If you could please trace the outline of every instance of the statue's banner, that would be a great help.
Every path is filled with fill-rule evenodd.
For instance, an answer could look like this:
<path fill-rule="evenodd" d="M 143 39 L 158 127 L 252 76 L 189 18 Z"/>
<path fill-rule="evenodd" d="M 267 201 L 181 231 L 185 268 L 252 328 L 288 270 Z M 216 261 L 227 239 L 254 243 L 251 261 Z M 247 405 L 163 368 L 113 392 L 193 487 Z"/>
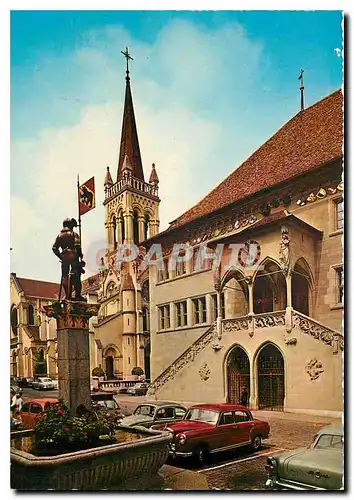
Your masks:
<path fill-rule="evenodd" d="M 93 177 L 80 186 L 78 190 L 79 206 L 79 214 L 80 216 L 95 208 L 95 190 L 94 177 Z"/>

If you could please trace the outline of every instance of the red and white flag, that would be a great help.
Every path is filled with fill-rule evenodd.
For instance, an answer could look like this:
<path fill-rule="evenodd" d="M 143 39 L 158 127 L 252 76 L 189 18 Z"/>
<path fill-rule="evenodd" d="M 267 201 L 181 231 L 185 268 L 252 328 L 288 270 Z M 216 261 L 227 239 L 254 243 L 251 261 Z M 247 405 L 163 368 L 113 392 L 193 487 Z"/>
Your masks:
<path fill-rule="evenodd" d="M 79 214 L 80 216 L 95 208 L 95 188 L 94 177 L 93 177 L 80 186 L 78 188 L 79 210 Z"/>

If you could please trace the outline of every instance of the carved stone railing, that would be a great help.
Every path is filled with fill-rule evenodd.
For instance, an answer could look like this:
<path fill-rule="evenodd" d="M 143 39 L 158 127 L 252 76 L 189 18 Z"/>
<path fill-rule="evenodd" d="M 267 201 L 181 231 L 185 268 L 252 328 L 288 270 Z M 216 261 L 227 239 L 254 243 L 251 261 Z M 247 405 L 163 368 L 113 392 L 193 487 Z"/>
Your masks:
<path fill-rule="evenodd" d="M 249 326 L 249 324 L 251 321 L 251 317 L 248 315 L 240 317 L 227 319 L 222 320 L 222 331 L 225 332 L 231 332 L 235 331 L 248 330 Z"/>
<path fill-rule="evenodd" d="M 334 330 L 303 314 L 293 310 L 293 328 L 297 327 L 303 332 L 328 345 L 332 346 L 334 350 L 338 348 L 343 351 L 344 349 L 344 338 L 342 334 Z"/>
<path fill-rule="evenodd" d="M 273 312 L 265 313 L 254 315 L 254 324 L 255 328 L 277 327 L 281 326 L 285 326 L 285 311 L 275 311 Z"/>
<path fill-rule="evenodd" d="M 134 189 L 153 196 L 158 196 L 158 187 L 135 178 L 130 176 L 120 180 L 110 187 L 105 191 L 105 198 L 106 200 L 114 196 L 122 190 L 126 188 L 126 187 L 130 187 Z"/>
<path fill-rule="evenodd" d="M 216 322 L 205 332 L 192 344 L 165 370 L 150 384 L 147 395 L 152 395 L 169 381 L 173 379 L 178 372 L 194 361 L 195 357 L 217 337 Z"/>

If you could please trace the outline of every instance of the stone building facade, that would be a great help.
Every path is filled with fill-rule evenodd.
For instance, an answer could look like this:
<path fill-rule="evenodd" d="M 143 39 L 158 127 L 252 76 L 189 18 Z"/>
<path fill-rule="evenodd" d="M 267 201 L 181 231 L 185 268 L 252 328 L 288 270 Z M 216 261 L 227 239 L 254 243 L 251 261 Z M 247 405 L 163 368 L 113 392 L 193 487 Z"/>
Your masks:
<path fill-rule="evenodd" d="M 10 375 L 20 377 L 31 377 L 35 375 L 37 370 L 56 379 L 57 368 L 56 361 L 56 329 L 55 320 L 47 318 L 42 307 L 49 304 L 58 296 L 59 284 L 17 277 L 15 273 L 11 273 L 10 278 Z"/>
<path fill-rule="evenodd" d="M 168 229 L 143 243 L 148 250 L 160 242 L 164 253 L 164 268 L 150 267 L 149 279 L 150 287 L 151 377 L 153 381 L 148 393 L 159 399 L 170 399 L 194 402 L 205 401 L 227 401 L 239 403 L 242 389 L 247 388 L 250 408 L 304 412 L 336 416 L 343 410 L 343 359 L 344 339 L 342 330 L 343 310 L 343 189 L 342 178 L 343 100 L 341 92 L 337 91 L 296 115 L 224 181 L 195 206 L 173 222 Z M 182 245 L 177 253 L 180 257 L 191 248 L 192 259 L 177 263 L 175 270 L 170 263 L 174 244 Z M 213 259 L 200 252 L 201 248 L 215 255 Z"/>

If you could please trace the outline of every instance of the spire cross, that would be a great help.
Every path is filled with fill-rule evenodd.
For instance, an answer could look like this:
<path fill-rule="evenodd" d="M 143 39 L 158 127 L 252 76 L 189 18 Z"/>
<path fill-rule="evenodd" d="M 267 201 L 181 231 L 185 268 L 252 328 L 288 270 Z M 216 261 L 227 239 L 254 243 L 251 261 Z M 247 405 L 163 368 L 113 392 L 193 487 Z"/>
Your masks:
<path fill-rule="evenodd" d="M 127 77 L 129 74 L 129 60 L 133 60 L 133 59 L 129 53 L 128 48 L 127 46 L 125 50 L 126 51 L 121 51 L 121 52 L 124 56 L 126 59 L 126 69 Z"/>
<path fill-rule="evenodd" d="M 300 71 L 300 74 L 298 78 L 300 80 L 300 84 L 301 102 L 301 111 L 305 110 L 304 109 L 304 90 L 303 75 L 304 71 L 302 68 Z"/>

